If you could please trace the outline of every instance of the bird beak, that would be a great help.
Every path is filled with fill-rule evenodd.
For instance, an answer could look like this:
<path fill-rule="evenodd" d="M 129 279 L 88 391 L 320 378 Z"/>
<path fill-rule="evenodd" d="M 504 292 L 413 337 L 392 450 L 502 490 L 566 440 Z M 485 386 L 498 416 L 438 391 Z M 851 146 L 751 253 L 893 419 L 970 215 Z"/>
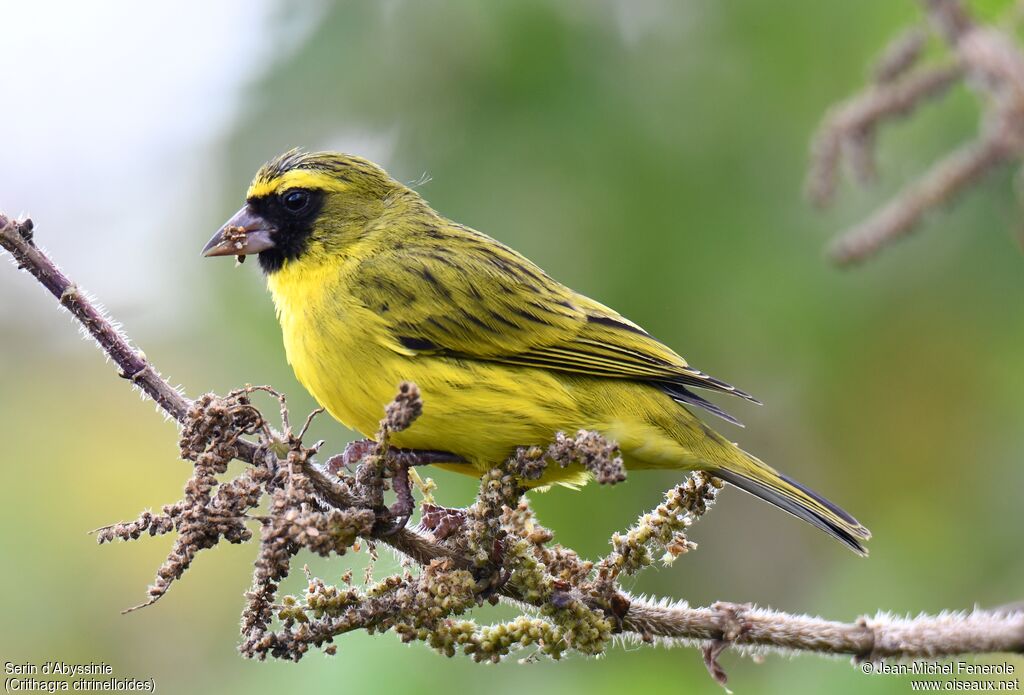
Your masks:
<path fill-rule="evenodd" d="M 273 236 L 277 231 L 276 227 L 246 205 L 224 224 L 203 248 L 201 255 L 205 257 L 233 255 L 239 257 L 256 253 L 273 248 L 275 244 Z"/>

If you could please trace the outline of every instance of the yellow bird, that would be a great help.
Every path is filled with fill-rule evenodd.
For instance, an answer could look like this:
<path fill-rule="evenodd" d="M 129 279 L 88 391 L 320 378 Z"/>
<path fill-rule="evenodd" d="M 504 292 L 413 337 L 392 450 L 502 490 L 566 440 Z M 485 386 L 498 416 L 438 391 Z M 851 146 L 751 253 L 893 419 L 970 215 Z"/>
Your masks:
<path fill-rule="evenodd" d="M 222 227 L 202 252 L 207 256 L 257 254 L 276 307 L 288 359 L 299 381 L 338 421 L 370 438 L 376 432 L 380 415 L 401 381 L 416 382 L 424 399 L 423 413 L 408 430 L 394 434 L 394 446 L 452 454 L 443 467 L 477 476 L 508 458 L 518 446 L 549 444 L 558 432 L 596 431 L 619 445 L 628 469 L 704 470 L 818 527 L 862 555 L 870 533 L 847 512 L 747 453 L 705 425 L 686 406 L 700 407 L 731 421 L 731 417 L 692 389 L 730 393 L 754 401 L 749 395 L 690 366 L 681 356 L 615 311 L 557 282 L 531 261 L 498 241 L 439 215 L 421 196 L 366 159 L 334 152 L 306 153 L 295 149 L 262 166 L 249 187 L 244 207 Z M 586 482 L 586 472 L 552 466 L 537 484 Z"/>

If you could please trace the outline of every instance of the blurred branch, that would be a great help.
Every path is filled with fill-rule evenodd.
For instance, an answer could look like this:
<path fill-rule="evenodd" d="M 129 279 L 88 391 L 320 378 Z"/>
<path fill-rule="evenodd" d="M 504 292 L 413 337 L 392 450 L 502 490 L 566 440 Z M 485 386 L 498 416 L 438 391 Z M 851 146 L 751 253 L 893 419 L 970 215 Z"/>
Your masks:
<path fill-rule="evenodd" d="M 616 447 L 590 432 L 560 438 L 547 449 L 528 447 L 483 476 L 476 502 L 467 509 L 451 510 L 425 505 L 419 528 L 389 528 L 396 513 L 382 502 L 388 487 L 408 483 L 402 472 L 416 452 L 390 449 L 387 438 L 416 419 L 422 407 L 416 386 L 406 383 L 386 411 L 377 440 L 353 459 L 321 466 L 313 459 L 320 446 L 306 447 L 301 442 L 310 421 L 293 433 L 284 396 L 267 387 L 245 387 L 222 397 L 207 394 L 191 402 L 171 387 L 84 294 L 73 285 L 33 241 L 31 221 L 14 222 L 0 214 L 0 245 L 70 310 L 126 375 L 181 425 L 181 457 L 194 463 L 182 500 L 97 531 L 100 542 L 177 532 L 176 542 L 150 590 L 147 605 L 159 599 L 190 566 L 196 554 L 221 542 L 242 543 L 253 538 L 248 523 L 260 524 L 259 552 L 242 622 L 242 654 L 261 659 L 270 656 L 297 660 L 312 647 L 335 653 L 334 638 L 354 630 L 394 631 L 406 641 L 422 641 L 450 657 L 459 650 L 479 661 L 495 661 L 531 645 L 542 655 L 557 658 L 569 650 L 588 655 L 601 654 L 616 636 L 640 643 L 700 645 L 709 673 L 723 684 L 727 676 L 717 660 L 724 648 L 815 652 L 867 660 L 1024 651 L 1024 612 L 1017 608 L 898 619 L 882 614 L 846 624 L 729 602 L 700 607 L 630 596 L 618 582 L 654 564 L 658 552 L 664 564 L 695 548 L 685 531 L 711 507 L 721 483 L 701 472 L 666 492 L 664 501 L 627 531 L 611 537 L 612 551 L 597 562 L 584 561 L 573 551 L 553 542 L 553 533 L 538 524 L 524 496 L 527 481 L 538 479 L 548 466 L 585 463 L 602 481 L 612 485 L 625 477 Z M 303 548 L 323 556 L 341 555 L 367 545 L 372 557 L 378 543 L 389 545 L 421 566 L 383 579 L 356 588 L 347 576 L 339 587 L 312 577 L 303 596 L 278 596 L 280 582 L 288 575 L 293 559 Z M 512 621 L 486 626 L 455 618 L 486 602 L 505 600 L 527 612 Z M 282 430 L 275 431 L 250 399 L 261 390 L 279 400 Z M 233 458 L 253 464 L 230 481 L 221 480 Z"/>
<path fill-rule="evenodd" d="M 1007 164 L 1019 162 L 1024 152 L 1024 54 L 1012 36 L 1002 29 L 974 24 L 959 0 L 921 0 L 932 29 L 949 46 L 952 62 L 920 65 L 927 34 L 918 26 L 896 38 L 884 52 L 873 73 L 873 81 L 862 92 L 830 109 L 813 139 L 806 194 L 818 205 L 827 207 L 833 200 L 840 167 L 845 158 L 858 183 L 871 183 L 875 178 L 874 152 L 877 129 L 885 123 L 913 114 L 918 108 L 963 81 L 980 96 L 983 111 L 977 138 L 953 150 L 861 223 L 846 230 L 829 247 L 828 254 L 836 264 L 846 265 L 865 260 L 887 245 L 913 232 L 928 212 L 954 201 L 958 195 L 981 182 L 986 174 Z"/>

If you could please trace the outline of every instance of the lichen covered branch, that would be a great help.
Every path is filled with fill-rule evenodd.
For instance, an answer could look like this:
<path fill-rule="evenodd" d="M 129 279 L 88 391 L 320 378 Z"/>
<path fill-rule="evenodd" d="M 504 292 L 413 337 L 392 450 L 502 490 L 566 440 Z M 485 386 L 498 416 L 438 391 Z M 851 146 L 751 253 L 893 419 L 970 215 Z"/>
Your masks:
<path fill-rule="evenodd" d="M 465 510 L 423 505 L 419 527 L 393 529 L 394 516 L 384 499 L 408 482 L 400 473 L 406 452 L 389 447 L 390 435 L 412 425 L 423 407 L 415 384 L 403 384 L 386 410 L 377 439 L 347 466 L 319 465 L 318 448 L 302 443 L 308 421 L 297 434 L 292 430 L 284 397 L 268 387 L 245 387 L 222 397 L 208 394 L 190 402 L 170 387 L 80 291 L 67 301 L 72 284 L 31 240 L 31 225 L 0 218 L 0 244 L 82 321 L 107 354 L 181 425 L 180 453 L 194 467 L 180 501 L 97 531 L 100 543 L 176 532 L 176 542 L 149 590 L 147 605 L 159 599 L 188 570 L 197 554 L 225 540 L 233 544 L 259 540 L 253 576 L 241 622 L 241 650 L 247 657 L 299 659 L 312 648 L 335 654 L 337 639 L 352 631 L 393 632 L 406 642 L 422 642 L 445 655 L 465 654 L 478 661 L 495 661 L 532 649 L 527 658 L 602 654 L 618 638 L 639 642 L 700 646 L 709 672 L 722 683 L 726 678 L 718 657 L 728 647 L 843 654 L 862 659 L 1024 651 L 1024 611 L 1018 609 L 897 619 L 881 615 L 845 624 L 728 602 L 705 607 L 632 597 L 620 587 L 619 579 L 659 562 L 667 564 L 696 547 L 686 532 L 712 505 L 722 483 L 701 472 L 665 493 L 663 502 L 627 530 L 612 537 L 610 554 L 593 562 L 555 542 L 553 533 L 537 521 L 523 492 L 551 466 L 577 466 L 608 485 L 623 481 L 625 473 L 617 447 L 593 432 L 560 435 L 547 448 L 527 446 L 482 476 L 476 501 Z M 379 544 L 389 545 L 412 560 L 401 573 L 357 583 L 347 575 L 339 586 L 309 575 L 305 592 L 281 596 L 281 586 L 301 552 L 328 557 L 366 550 L 374 556 Z M 470 616 L 476 606 L 505 599 L 526 612 L 511 621 L 480 626 Z M 252 402 L 257 392 L 268 392 L 278 403 L 282 422 L 276 430 Z M 234 457 L 252 465 L 228 479 L 228 464 Z"/>

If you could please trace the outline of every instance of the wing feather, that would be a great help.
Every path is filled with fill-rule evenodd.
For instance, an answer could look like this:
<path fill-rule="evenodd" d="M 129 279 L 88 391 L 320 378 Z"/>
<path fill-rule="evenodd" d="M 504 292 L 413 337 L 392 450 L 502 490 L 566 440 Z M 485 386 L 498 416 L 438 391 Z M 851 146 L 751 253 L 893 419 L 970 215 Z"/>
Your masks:
<path fill-rule="evenodd" d="M 657 385 L 678 402 L 699 406 L 731 422 L 738 422 L 718 406 L 690 391 L 692 387 L 733 394 L 757 403 L 754 397 L 689 365 L 681 356 L 611 309 L 561 285 L 517 252 L 469 228 L 444 222 L 425 233 L 431 243 L 395 245 L 361 262 L 352 291 L 365 306 L 377 312 L 389 326 L 395 350 L 409 355 L 436 354 L 607 378 L 633 379 Z M 397 285 L 404 290 L 399 299 L 387 289 Z"/>

